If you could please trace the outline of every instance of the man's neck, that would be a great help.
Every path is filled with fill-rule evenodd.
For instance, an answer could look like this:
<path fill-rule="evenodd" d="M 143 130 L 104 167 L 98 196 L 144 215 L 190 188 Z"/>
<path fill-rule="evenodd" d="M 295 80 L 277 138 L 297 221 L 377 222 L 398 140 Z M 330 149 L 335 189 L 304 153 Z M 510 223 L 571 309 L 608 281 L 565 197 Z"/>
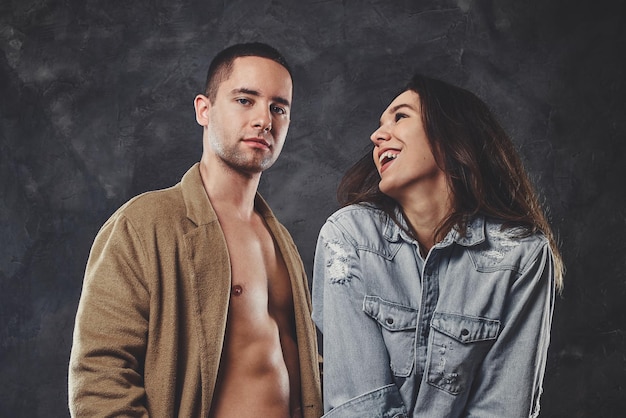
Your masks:
<path fill-rule="evenodd" d="M 203 184 L 206 192 L 212 205 L 218 216 L 222 215 L 235 216 L 240 218 L 244 221 L 250 220 L 254 211 L 254 202 L 260 179 L 261 173 L 251 175 L 246 173 L 241 173 L 223 164 L 213 161 L 208 161 L 203 158 L 200 163 L 200 171 Z"/>

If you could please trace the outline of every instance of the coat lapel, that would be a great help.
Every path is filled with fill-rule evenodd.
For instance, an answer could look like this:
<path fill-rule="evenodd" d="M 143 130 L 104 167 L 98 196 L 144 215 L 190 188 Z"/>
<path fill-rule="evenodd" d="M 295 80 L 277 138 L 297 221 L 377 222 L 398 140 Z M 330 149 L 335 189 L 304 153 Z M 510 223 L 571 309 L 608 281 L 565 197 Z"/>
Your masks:
<path fill-rule="evenodd" d="M 231 282 L 231 272 L 229 256 L 224 235 L 217 218 L 204 189 L 197 163 L 184 176 L 181 182 L 188 218 L 197 226 L 185 235 L 186 251 L 191 273 L 189 277 L 192 290 L 189 301 L 194 310 L 194 317 L 199 318 L 199 326 L 195 327 L 200 345 L 201 367 L 201 377 L 203 390 L 202 405 L 203 416 L 208 416 L 217 378 L 226 328 Z"/>

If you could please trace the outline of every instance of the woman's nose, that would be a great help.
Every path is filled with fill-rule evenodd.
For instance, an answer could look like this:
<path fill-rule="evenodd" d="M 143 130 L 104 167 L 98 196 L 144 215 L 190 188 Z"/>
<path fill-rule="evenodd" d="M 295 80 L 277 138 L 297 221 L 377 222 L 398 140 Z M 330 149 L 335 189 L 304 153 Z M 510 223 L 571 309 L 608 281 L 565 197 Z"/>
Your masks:
<path fill-rule="evenodd" d="M 371 134 L 370 139 L 374 144 L 374 145 L 379 146 L 380 144 L 381 143 L 390 139 L 390 135 L 387 131 L 383 126 L 381 126 Z"/>

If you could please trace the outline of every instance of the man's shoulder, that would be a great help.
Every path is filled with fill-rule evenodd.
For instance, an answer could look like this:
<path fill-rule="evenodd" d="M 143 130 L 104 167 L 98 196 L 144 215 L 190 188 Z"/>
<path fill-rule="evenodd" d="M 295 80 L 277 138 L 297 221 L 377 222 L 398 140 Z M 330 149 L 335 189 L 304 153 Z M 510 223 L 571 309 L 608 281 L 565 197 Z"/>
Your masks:
<path fill-rule="evenodd" d="M 178 217 L 185 216 L 187 212 L 187 201 L 191 201 L 201 193 L 195 189 L 202 189 L 201 182 L 198 185 L 199 173 L 196 164 L 187 171 L 179 182 L 172 186 L 162 189 L 147 191 L 132 198 L 119 208 L 111 217 L 113 219 L 122 217 L 131 220 L 135 223 L 140 224 L 157 222 L 161 219 L 170 219 L 174 217 Z"/>
<path fill-rule="evenodd" d="M 127 221 L 137 228 L 141 228 L 145 226 L 157 227 L 161 224 L 165 225 L 174 218 L 185 215 L 185 207 L 180 185 L 179 183 L 171 187 L 164 189 L 149 191 L 143 193 L 132 198 L 115 211 L 106 223 L 113 223 L 122 220 Z"/>
<path fill-rule="evenodd" d="M 164 212 L 171 212 L 184 204 L 180 182 L 175 185 L 164 189 L 148 191 L 133 197 L 118 210 L 128 216 L 139 217 L 144 217 L 151 214 L 156 216 Z"/>

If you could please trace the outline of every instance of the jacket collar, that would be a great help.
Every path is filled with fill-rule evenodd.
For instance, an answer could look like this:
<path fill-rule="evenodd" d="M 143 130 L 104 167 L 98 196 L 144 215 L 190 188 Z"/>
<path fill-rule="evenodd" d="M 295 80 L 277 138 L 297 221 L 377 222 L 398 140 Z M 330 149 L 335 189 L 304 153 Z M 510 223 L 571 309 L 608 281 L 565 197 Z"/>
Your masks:
<path fill-rule="evenodd" d="M 473 246 L 482 243 L 485 239 L 485 220 L 483 216 L 474 216 L 467 224 L 464 237 L 455 229 L 451 230 L 442 241 L 435 246 L 442 247 L 448 246 L 454 243 L 465 246 Z M 403 228 L 407 228 L 407 223 L 400 209 L 396 207 L 395 214 L 401 226 L 397 224 L 386 214 L 383 215 L 383 235 L 389 242 L 396 242 L 402 240 L 409 242 L 416 241 L 406 233 Z"/>
<path fill-rule="evenodd" d="M 484 242 L 485 238 L 485 218 L 482 216 L 474 216 L 466 225 L 465 235 L 461 236 L 457 229 L 450 231 L 441 243 L 442 246 L 446 246 L 455 242 L 463 246 L 473 246 Z"/>

